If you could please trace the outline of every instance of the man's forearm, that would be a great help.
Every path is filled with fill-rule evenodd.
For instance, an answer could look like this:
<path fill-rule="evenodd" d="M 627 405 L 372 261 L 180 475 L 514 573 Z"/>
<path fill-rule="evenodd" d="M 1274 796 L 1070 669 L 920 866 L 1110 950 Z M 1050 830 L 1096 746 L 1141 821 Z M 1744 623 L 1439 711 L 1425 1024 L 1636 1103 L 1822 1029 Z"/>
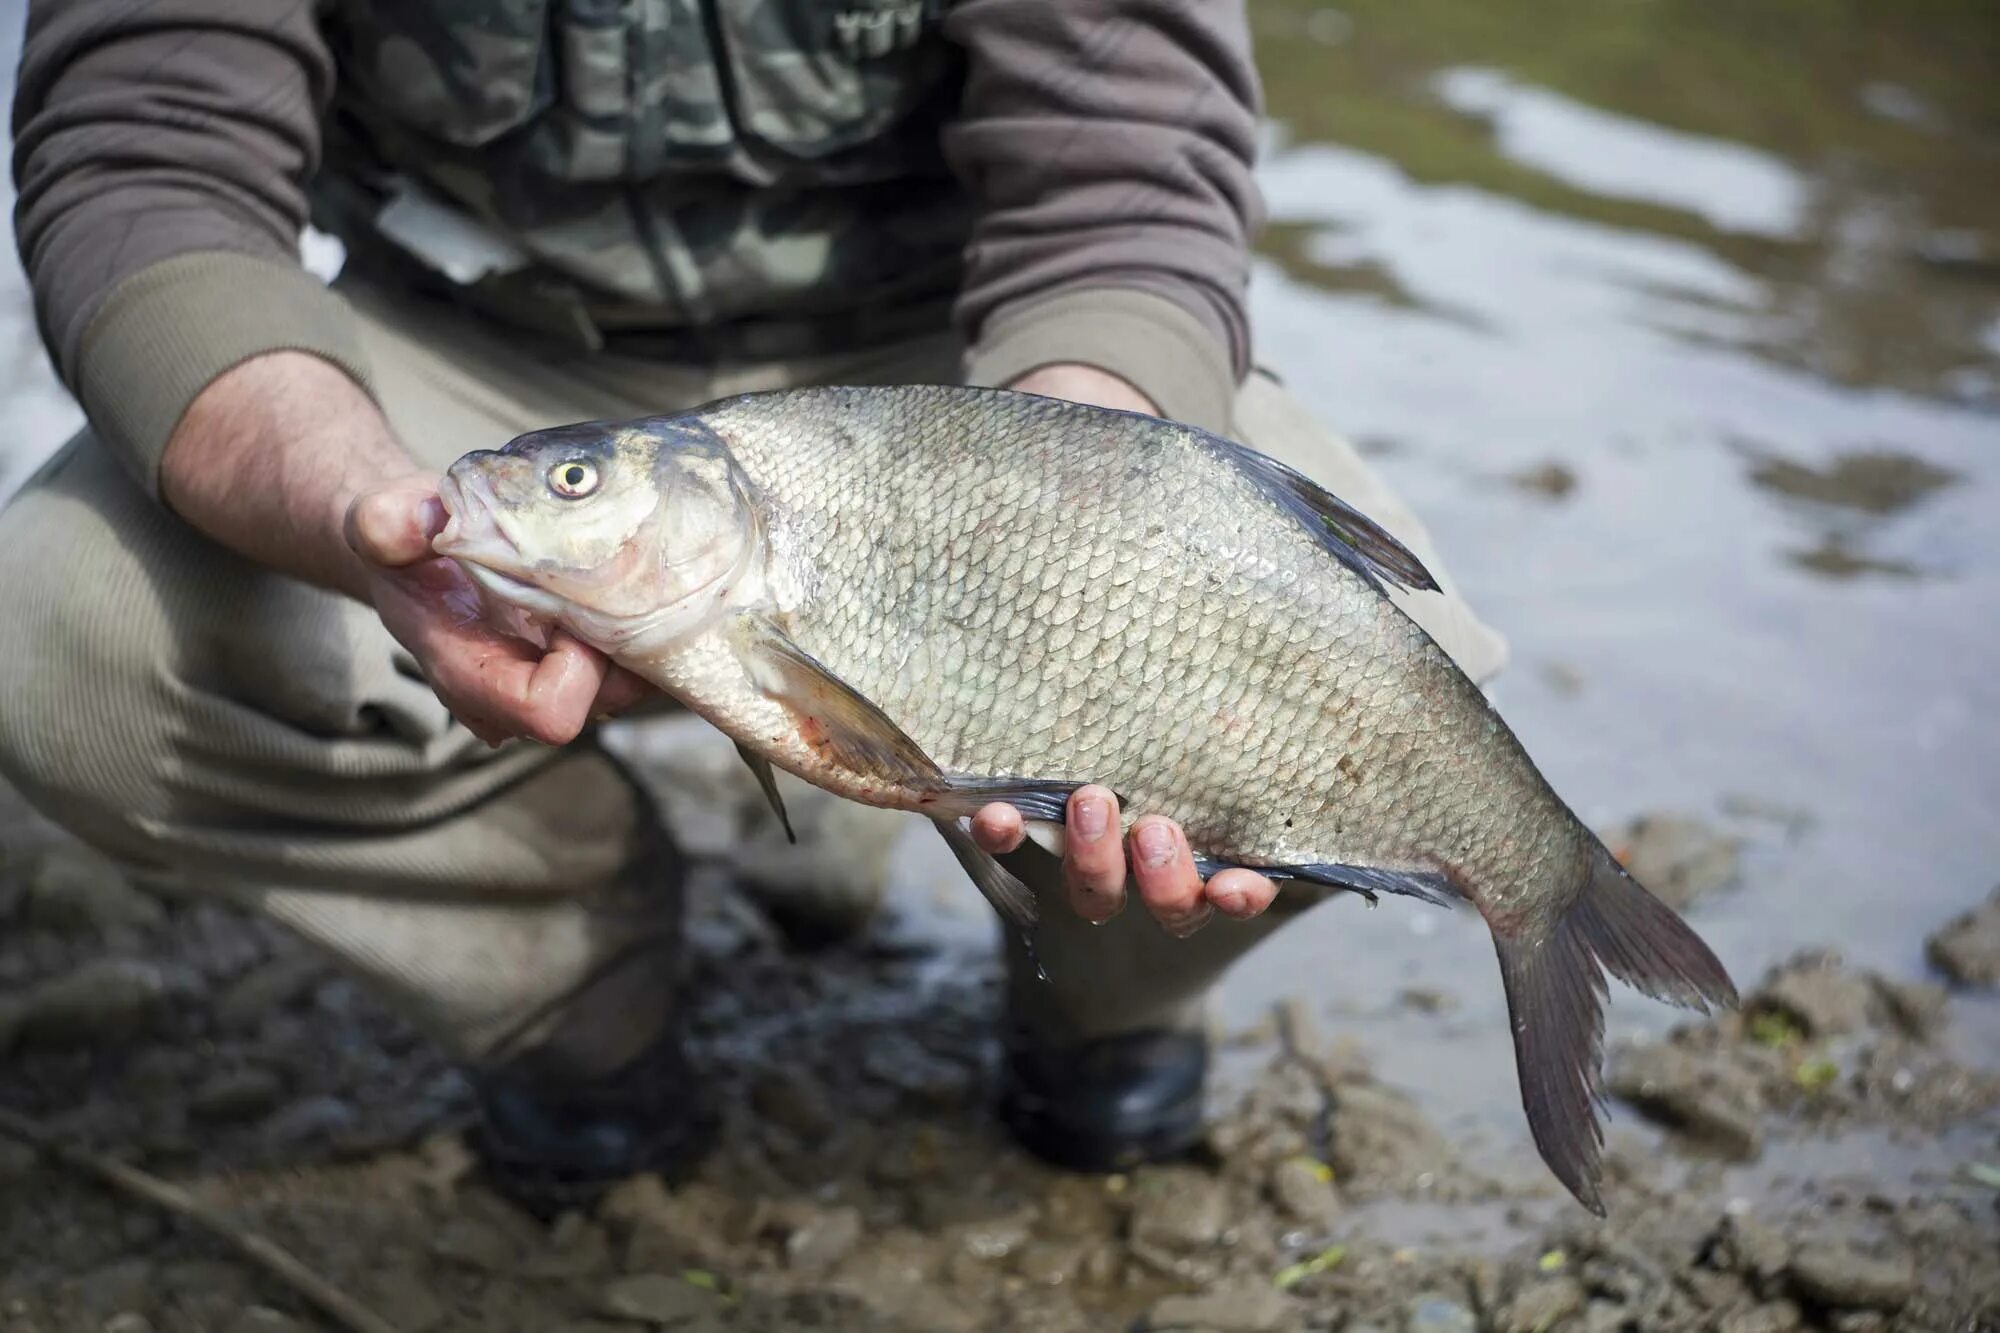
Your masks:
<path fill-rule="evenodd" d="M 421 471 L 396 440 L 380 410 L 347 374 L 315 355 L 277 351 L 256 357 L 219 376 L 196 397 L 170 438 L 161 460 L 161 498 L 177 515 L 215 541 L 268 568 L 366 600 L 367 588 L 359 561 L 343 538 L 343 521 L 354 494 Z"/>

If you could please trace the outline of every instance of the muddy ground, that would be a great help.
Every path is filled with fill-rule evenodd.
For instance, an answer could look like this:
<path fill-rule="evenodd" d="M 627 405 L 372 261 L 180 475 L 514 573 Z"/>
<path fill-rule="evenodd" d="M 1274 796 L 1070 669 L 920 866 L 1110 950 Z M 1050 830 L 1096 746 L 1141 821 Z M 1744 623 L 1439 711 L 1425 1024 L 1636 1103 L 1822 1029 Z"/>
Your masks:
<path fill-rule="evenodd" d="M 984 949 L 934 940 L 893 910 L 856 942 L 808 957 L 791 952 L 713 863 L 697 877 L 690 995 L 703 1068 L 725 1114 L 722 1142 L 689 1182 L 633 1179 L 592 1212 L 539 1225 L 485 1187 L 463 1146 L 467 1085 L 426 1043 L 284 935 L 199 899 L 146 889 L 16 813 L 0 846 L 0 1102 L 83 1144 L 187 1184 L 241 1225 L 275 1240 L 405 1333 L 827 1328 L 898 1330 L 1509 1330 L 2000 1329 L 2000 1065 L 1959 1033 L 1964 1014 L 1989 1014 L 2000 955 L 2000 899 L 1939 927 L 1933 980 L 1895 982 L 1809 954 L 1764 977 L 1741 1012 L 1614 1052 L 1607 1222 L 1575 1207 L 1530 1157 L 1467 1160 L 1417 1102 L 1375 1077 L 1370 1047 L 1342 1037 L 1309 993 L 1218 1036 L 1246 1074 L 1217 1089 L 1214 1130 L 1193 1160 L 1100 1180 L 1047 1170 L 1012 1149 L 988 1115 L 999 972 Z M 329 1327 L 300 1296 L 187 1225 L 0 1137 L 0 1331 L 243 1332 Z M 1672 823 L 1625 831 L 1624 849 L 1679 896 L 1720 884 L 1718 843 Z M 1416 989 L 1398 1002 L 1448 1024 L 1450 1002 Z"/>

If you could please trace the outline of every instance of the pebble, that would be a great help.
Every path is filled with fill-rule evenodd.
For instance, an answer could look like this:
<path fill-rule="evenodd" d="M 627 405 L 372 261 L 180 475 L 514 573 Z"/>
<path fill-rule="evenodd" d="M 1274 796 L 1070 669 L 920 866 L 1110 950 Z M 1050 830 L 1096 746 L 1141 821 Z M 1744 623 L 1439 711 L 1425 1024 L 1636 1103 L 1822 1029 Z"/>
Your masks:
<path fill-rule="evenodd" d="M 675 1276 L 656 1273 L 648 1273 L 619 1278 L 606 1285 L 599 1293 L 595 1307 L 598 1313 L 617 1318 L 632 1319 L 663 1326 L 676 1326 L 716 1313 L 719 1302 L 716 1293 Z"/>
<path fill-rule="evenodd" d="M 218 1025 L 229 1031 L 246 1031 L 263 1022 L 268 1015 L 297 1003 L 316 986 L 325 973 L 325 965 L 314 956 L 301 954 L 277 957 L 252 968 L 227 986 L 213 1003 L 213 1016 Z"/>
<path fill-rule="evenodd" d="M 85 1311 L 106 1319 L 153 1304 L 156 1267 L 151 1261 L 139 1257 L 119 1261 L 96 1268 L 83 1277 L 79 1287 Z"/>
<path fill-rule="evenodd" d="M 1927 952 L 1931 962 L 1953 982 L 1970 987 L 2000 987 L 2000 887 L 1981 907 L 1954 919 L 1929 938 Z"/>
<path fill-rule="evenodd" d="M 1717 1258 L 1726 1267 L 1735 1272 L 1767 1281 L 1782 1274 L 1790 1261 L 1790 1244 L 1778 1229 L 1747 1216 L 1733 1216 L 1725 1220 L 1718 1234 Z"/>
<path fill-rule="evenodd" d="M 1542 1333 L 1583 1310 L 1586 1303 L 1586 1294 L 1581 1283 L 1574 1278 L 1565 1276 L 1544 1279 L 1531 1284 L 1517 1294 L 1502 1313 L 1497 1324 L 1502 1333 Z"/>
<path fill-rule="evenodd" d="M 1270 1192 L 1281 1211 L 1292 1220 L 1308 1226 L 1324 1229 L 1332 1226 L 1340 1213 L 1340 1204 L 1331 1182 L 1329 1168 L 1318 1162 L 1299 1157 L 1292 1157 L 1280 1162 L 1271 1175 Z"/>
<path fill-rule="evenodd" d="M 203 1082 L 190 1096 L 188 1105 L 191 1115 L 211 1121 L 236 1121 L 252 1118 L 267 1111 L 282 1098 L 284 1090 L 283 1081 L 277 1073 L 265 1067 L 250 1066 L 238 1069 L 220 1071 Z"/>
<path fill-rule="evenodd" d="M 1632 1311 L 1625 1305 L 1617 1301 L 1602 1299 L 1591 1299 L 1584 1312 L 1584 1333 L 1617 1333 L 1636 1324 Z"/>
<path fill-rule="evenodd" d="M 1720 1319 L 1716 1333 L 1786 1333 L 1800 1326 L 1802 1319 L 1800 1309 L 1788 1300 L 1777 1300 L 1734 1312 Z"/>
<path fill-rule="evenodd" d="M 1739 881 L 1741 845 L 1736 838 L 1720 835 L 1697 820 L 1670 814 L 1640 816 L 1628 828 L 1610 833 L 1608 843 L 1620 851 L 1625 867 L 1636 879 L 1667 904 L 1683 912 L 1696 901 Z"/>
<path fill-rule="evenodd" d="M 434 1280 L 407 1267 L 392 1267 L 376 1272 L 368 1286 L 368 1305 L 401 1333 L 426 1333 L 444 1323 L 449 1312 L 435 1292 Z"/>
<path fill-rule="evenodd" d="M 1727 1155 L 1741 1160 L 1754 1157 L 1761 1151 L 1762 1135 L 1755 1084 L 1730 1082 L 1724 1067 L 1703 1061 L 1673 1045 L 1659 1044 L 1628 1050 L 1617 1061 L 1608 1080 L 1609 1090 L 1657 1121 L 1702 1140 Z"/>
<path fill-rule="evenodd" d="M 123 1311 L 112 1316 L 102 1324 L 102 1333 L 154 1333 L 154 1326 L 146 1316 L 134 1311 Z"/>
<path fill-rule="evenodd" d="M 1801 1245 L 1791 1260 L 1790 1279 L 1797 1292 L 1812 1302 L 1834 1308 L 1889 1310 L 1900 1308 L 1911 1296 L 1915 1281 L 1914 1265 L 1907 1256 L 1876 1257 L 1844 1242 L 1834 1241 Z"/>
<path fill-rule="evenodd" d="M 1292 1301 L 1267 1284 L 1239 1284 L 1197 1294 L 1168 1296 L 1157 1303 L 1148 1315 L 1146 1328 L 1153 1333 L 1164 1333 L 1168 1330 L 1187 1330 L 1191 1333 L 1269 1333 L 1284 1326 L 1292 1312 Z"/>
<path fill-rule="evenodd" d="M 1185 1167 L 1147 1167 L 1135 1173 L 1130 1186 L 1133 1204 L 1131 1235 L 1135 1245 L 1155 1246 L 1178 1252 L 1189 1253 L 1213 1247 L 1226 1225 L 1230 1209 L 1221 1183 L 1202 1171 Z"/>
<path fill-rule="evenodd" d="M 439 1258 L 468 1267 L 495 1273 L 511 1272 L 517 1265 L 519 1254 L 512 1238 L 494 1226 L 471 1217 L 461 1216 L 447 1221 L 431 1239 L 430 1251 Z"/>
<path fill-rule="evenodd" d="M 266 1306 L 251 1306 L 244 1309 L 235 1320 L 227 1326 L 228 1333 L 306 1333 L 305 1326 L 281 1312 Z"/>
<path fill-rule="evenodd" d="M 1406 1333 L 1476 1333 L 1478 1322 L 1471 1310 L 1454 1298 L 1434 1292 L 1420 1294 L 1409 1301 L 1404 1324 Z"/>
<path fill-rule="evenodd" d="M 24 1180 L 37 1169 L 39 1155 L 33 1148 L 11 1139 L 0 1138 L 0 1186 L 12 1186 Z"/>
<path fill-rule="evenodd" d="M 757 1113 L 792 1134 L 803 1143 L 814 1146 L 832 1134 L 835 1122 L 824 1093 L 818 1084 L 781 1067 L 771 1066 L 760 1072 L 751 1088 L 751 1104 Z"/>
<path fill-rule="evenodd" d="M 1753 997 L 1746 1009 L 1751 1013 L 1776 1011 L 1793 1020 L 1809 1037 L 1824 1037 L 1858 1031 L 1868 1027 L 1874 988 L 1866 977 L 1840 968 L 1834 959 L 1784 969 Z"/>
<path fill-rule="evenodd" d="M 286 1151 L 304 1147 L 317 1147 L 349 1133 L 358 1121 L 358 1113 L 348 1102 L 330 1095 L 319 1095 L 298 1100 L 272 1116 L 264 1125 L 262 1133 L 267 1146 L 275 1151 Z"/>
<path fill-rule="evenodd" d="M 785 1255 L 788 1266 L 804 1273 L 822 1272 L 831 1268 L 850 1253 L 861 1238 L 864 1225 L 858 1209 L 848 1206 L 817 1211 L 789 1233 L 785 1241 Z"/>
<path fill-rule="evenodd" d="M 1039 1240 L 1030 1242 L 1019 1250 L 1013 1261 L 1014 1272 L 1026 1282 L 1039 1287 L 1060 1286 L 1072 1280 L 1081 1267 L 1082 1253 L 1075 1243 Z"/>
<path fill-rule="evenodd" d="M 136 1035 L 148 1025 L 170 995 L 169 979 L 163 970 L 150 962 L 127 958 L 96 958 L 84 963 L 68 974 L 48 981 L 29 990 L 18 1018 L 17 1039 L 24 1044 L 75 1045 L 121 1041 Z"/>
<path fill-rule="evenodd" d="M 61 932 L 102 934 L 119 927 L 148 927 L 164 921 L 165 912 L 158 901 L 133 888 L 115 864 L 98 854 L 79 845 L 63 845 L 49 848 L 29 870 L 21 910 L 27 923 Z"/>

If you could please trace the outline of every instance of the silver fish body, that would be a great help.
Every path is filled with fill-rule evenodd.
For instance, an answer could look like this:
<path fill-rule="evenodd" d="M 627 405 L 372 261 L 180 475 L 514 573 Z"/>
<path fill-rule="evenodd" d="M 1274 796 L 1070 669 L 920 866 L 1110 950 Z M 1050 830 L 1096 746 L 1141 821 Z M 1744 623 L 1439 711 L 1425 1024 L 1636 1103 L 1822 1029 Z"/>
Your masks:
<path fill-rule="evenodd" d="M 1474 904 L 1494 933 L 1512 1013 L 1526 1109 L 1542 1154 L 1578 1198 L 1598 1211 L 1595 1102 L 1605 970 L 1660 998 L 1697 1007 L 1735 999 L 1725 971 L 1683 923 L 1630 879 L 1553 791 L 1482 694 L 1383 589 L 1434 587 L 1419 562 L 1372 522 L 1293 472 L 1239 445 L 1179 424 L 1003 391 L 925 387 L 805 389 L 726 400 L 679 416 L 541 431 L 455 464 L 443 492 L 454 523 L 438 541 L 501 598 L 561 621 L 731 734 L 754 766 L 772 762 L 843 796 L 930 814 L 998 909 L 1021 916 L 1020 887 L 972 846 L 956 820 L 990 799 L 1013 800 L 1030 819 L 1060 821 L 1067 792 L 1088 781 L 1117 790 L 1128 818 L 1152 811 L 1176 818 L 1205 862 L 1254 866 L 1280 879 Z"/>

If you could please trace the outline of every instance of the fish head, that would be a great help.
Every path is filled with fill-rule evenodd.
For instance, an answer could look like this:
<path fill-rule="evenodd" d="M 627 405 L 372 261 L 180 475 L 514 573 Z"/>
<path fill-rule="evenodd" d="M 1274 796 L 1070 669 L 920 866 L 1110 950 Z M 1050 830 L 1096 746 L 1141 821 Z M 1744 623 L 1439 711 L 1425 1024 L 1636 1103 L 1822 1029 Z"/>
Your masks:
<path fill-rule="evenodd" d="M 695 417 L 667 417 L 625 423 L 589 422 L 525 433 L 498 450 L 470 452 L 451 466 L 439 488 L 449 521 L 433 542 L 433 550 L 460 563 L 491 599 L 541 620 L 563 624 L 599 647 L 684 633 L 697 622 L 706 623 L 748 572 L 761 543 L 761 528 L 743 476 L 719 438 Z"/>

